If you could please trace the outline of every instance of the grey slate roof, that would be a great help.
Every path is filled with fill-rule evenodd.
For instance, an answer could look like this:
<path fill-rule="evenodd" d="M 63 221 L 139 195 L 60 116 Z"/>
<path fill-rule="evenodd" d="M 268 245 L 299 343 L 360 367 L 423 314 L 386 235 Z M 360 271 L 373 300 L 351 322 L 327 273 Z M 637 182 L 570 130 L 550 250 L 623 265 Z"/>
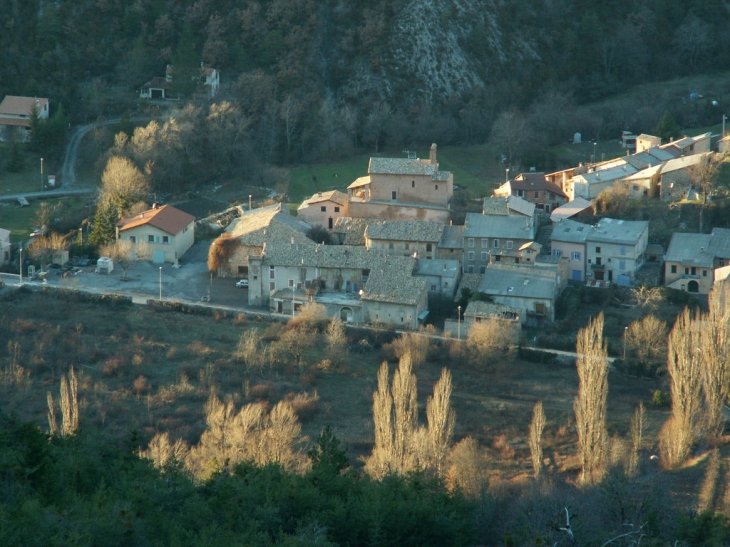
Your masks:
<path fill-rule="evenodd" d="M 555 296 L 557 283 L 554 271 L 546 268 L 538 268 L 531 266 L 525 266 L 501 264 L 491 264 L 482 276 L 479 291 L 491 295 L 509 297 L 551 299 Z"/>
<path fill-rule="evenodd" d="M 464 226 L 462 225 L 453 226 L 452 224 L 447 226 L 444 226 L 441 240 L 439 243 L 439 248 L 448 249 L 463 249 L 463 236 Z"/>
<path fill-rule="evenodd" d="M 649 221 L 630 221 L 607 218 L 602 218 L 590 232 L 587 241 L 631 245 L 635 245 L 643 233 L 648 230 L 649 225 Z"/>
<path fill-rule="evenodd" d="M 395 241 L 430 242 L 437 243 L 441 240 L 444 225 L 437 222 L 413 220 L 387 220 L 380 223 L 368 225 L 365 231 L 365 238 L 378 240 Z"/>
<path fill-rule="evenodd" d="M 521 314 L 521 310 L 518 308 L 492 302 L 474 300 L 469 302 L 463 314 L 465 317 L 484 318 L 500 317 L 506 314 L 514 314 L 515 317 L 519 318 Z"/>
<path fill-rule="evenodd" d="M 592 229 L 592 226 L 568 219 L 563 219 L 555 224 L 551 236 L 551 241 L 571 243 L 584 243 Z"/>
<path fill-rule="evenodd" d="M 293 237 L 295 243 L 314 246 L 314 242 L 307 238 L 306 234 L 311 229 L 310 225 L 293 217 L 288 214 L 281 212 L 281 204 L 276 204 L 271 206 L 244 212 L 242 216 L 230 223 L 226 230 L 230 237 L 237 238 L 243 244 L 249 246 L 260 246 L 266 243 L 276 243 L 291 242 Z"/>
<path fill-rule="evenodd" d="M 308 267 L 354 269 L 370 269 L 368 280 L 363 287 L 362 300 L 367 300 L 412 305 L 417 303 L 427 289 L 428 280 L 424 278 L 414 278 L 412 274 L 416 262 L 415 258 L 390 255 L 377 251 L 368 250 L 363 247 L 339 245 L 296 245 L 278 243 L 266 245 L 263 252 L 263 265 L 289 267 Z"/>
<path fill-rule="evenodd" d="M 555 222 L 563 218 L 569 218 L 587 209 L 592 207 L 592 202 L 581 197 L 576 197 L 575 199 L 553 210 L 551 214 L 551 220 Z"/>
<path fill-rule="evenodd" d="M 526 216 L 533 217 L 535 212 L 535 204 L 516 196 L 511 195 L 503 197 L 488 197 L 484 199 L 483 206 L 483 214 L 488 215 L 508 215 L 517 213 Z"/>
<path fill-rule="evenodd" d="M 456 293 L 454 300 L 457 301 L 461 298 L 462 289 L 466 288 L 470 290 L 472 293 L 479 290 L 479 285 L 482 278 L 482 274 L 474 273 L 463 273 L 458 287 Z"/>
<path fill-rule="evenodd" d="M 664 258 L 668 262 L 677 262 L 684 265 L 691 266 L 713 267 L 715 258 L 730 259 L 730 230 L 726 229 L 715 228 L 711 234 L 681 233 L 674 233 Z"/>
<path fill-rule="evenodd" d="M 423 175 L 430 176 L 434 180 L 440 180 L 445 181 L 449 179 L 451 174 L 450 172 L 438 170 L 438 164 L 432 164 L 430 159 L 384 158 L 371 157 L 368 169 L 368 174 L 392 174 L 415 175 Z"/>
<path fill-rule="evenodd" d="M 533 224 L 530 218 L 520 215 L 501 216 L 499 215 L 484 215 L 477 213 L 467 213 L 463 235 L 465 238 L 470 237 L 483 237 L 496 238 L 519 239 L 530 240 L 534 238 L 534 233 Z"/>
<path fill-rule="evenodd" d="M 706 160 L 708 153 L 703 154 L 698 154 L 676 158 L 668 161 L 665 163 L 662 169 L 662 174 L 685 169 L 695 166 Z"/>
<path fill-rule="evenodd" d="M 621 163 L 623 164 L 604 169 L 600 169 L 592 172 L 582 174 L 577 178 L 581 178 L 589 184 L 603 183 L 622 179 L 625 177 L 636 173 L 637 169 L 633 166 L 624 162 Z"/>

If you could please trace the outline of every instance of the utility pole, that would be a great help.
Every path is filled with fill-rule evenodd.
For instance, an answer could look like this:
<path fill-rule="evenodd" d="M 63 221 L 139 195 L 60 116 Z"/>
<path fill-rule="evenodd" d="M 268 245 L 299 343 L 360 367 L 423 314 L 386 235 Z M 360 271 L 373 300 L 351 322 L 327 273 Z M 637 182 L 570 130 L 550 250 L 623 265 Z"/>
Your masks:
<path fill-rule="evenodd" d="M 24 285 L 23 284 L 23 260 L 22 255 L 23 251 L 22 242 L 20 243 L 19 256 L 19 272 L 20 286 Z"/>
<path fill-rule="evenodd" d="M 460 304 L 457 308 L 457 337 L 460 343 L 461 338 L 460 335 L 460 318 L 461 312 L 461 308 Z"/>
<path fill-rule="evenodd" d="M 44 171 L 44 159 L 40 157 L 40 173 L 41 191 L 45 190 L 44 189 L 43 175 Z"/>
<path fill-rule="evenodd" d="M 160 265 L 159 270 L 159 300 L 161 303 L 162 299 L 162 268 Z"/>

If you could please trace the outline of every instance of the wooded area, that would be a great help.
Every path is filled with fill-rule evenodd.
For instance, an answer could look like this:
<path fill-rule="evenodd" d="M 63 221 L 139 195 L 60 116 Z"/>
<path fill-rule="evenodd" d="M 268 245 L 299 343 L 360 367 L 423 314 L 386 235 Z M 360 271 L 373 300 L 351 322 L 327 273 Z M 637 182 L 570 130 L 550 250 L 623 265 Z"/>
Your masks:
<path fill-rule="evenodd" d="M 588 2 L 583 0 L 478 2 L 375 0 L 365 3 L 352 0 L 210 0 L 62 1 L 58 2 L 1 0 L 0 43 L 5 53 L 0 72 L 0 94 L 50 97 L 52 109 L 62 105 L 75 123 L 139 108 L 138 89 L 154 76 L 163 76 L 169 63 L 178 75 L 193 73 L 202 62 L 221 71 L 223 89 L 215 101 L 230 101 L 229 111 L 201 110 L 190 118 L 208 126 L 235 127 L 236 146 L 215 162 L 218 174 L 255 163 L 286 164 L 342 157 L 358 149 L 399 149 L 424 143 L 461 144 L 511 140 L 508 162 L 550 167 L 543 147 L 569 138 L 576 130 L 593 139 L 619 135 L 621 130 L 649 131 L 667 109 L 683 127 L 716 123 L 717 113 L 705 105 L 685 108 L 680 99 L 663 95 L 640 97 L 617 112 L 585 111 L 581 105 L 621 92 L 639 84 L 726 69 L 730 64 L 727 7 L 719 0 L 696 2 L 665 0 L 638 3 L 627 0 Z M 526 129 L 512 139 L 504 133 L 521 125 Z M 247 161 L 230 163 L 233 152 L 243 153 Z M 710 90 L 687 89 L 685 94 L 706 92 Z"/>

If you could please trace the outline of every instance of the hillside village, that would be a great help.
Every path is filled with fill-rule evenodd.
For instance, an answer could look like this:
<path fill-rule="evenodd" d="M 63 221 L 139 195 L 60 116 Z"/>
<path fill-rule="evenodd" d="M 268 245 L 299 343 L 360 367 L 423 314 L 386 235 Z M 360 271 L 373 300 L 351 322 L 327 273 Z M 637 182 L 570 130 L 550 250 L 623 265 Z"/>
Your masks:
<path fill-rule="evenodd" d="M 723 161 L 726 138 L 720 141 L 721 152 L 711 152 L 709 133 L 664 144 L 656 136 L 640 135 L 628 140 L 627 156 L 551 173 L 526 172 L 507 180 L 482 201 L 481 212 L 467 212 L 464 225 L 454 225 L 450 219 L 455 173 L 440 171 L 436 144 L 432 145 L 428 159 L 371 157 L 367 175 L 357 178 L 343 191 L 318 192 L 301 203 L 294 217 L 280 204 L 251 209 L 239 206 L 240 214 L 210 246 L 209 269 L 222 277 L 248 279 L 248 305 L 288 315 L 312 301 L 325 305 L 328 315 L 353 324 L 380 324 L 413 330 L 428 320 L 429 298 L 438 295 L 452 300 L 460 298 L 463 287 L 492 304 L 486 307 L 476 298 L 444 327 L 456 336 L 456 323 L 464 322 L 460 335 L 467 335 L 469 324 L 495 317 L 533 328 L 554 320 L 557 300 L 569 282 L 598 288 L 664 285 L 690 294 L 705 295 L 728 274 L 730 231 L 716 227 L 710 234 L 675 233 L 667 249 L 649 241 L 649 221 L 603 217 L 596 220 L 595 199 L 607 189 L 622 188 L 629 199 L 671 202 L 701 198 L 700 168 Z M 319 243 L 305 236 L 313 229 L 328 231 L 330 244 Z"/>

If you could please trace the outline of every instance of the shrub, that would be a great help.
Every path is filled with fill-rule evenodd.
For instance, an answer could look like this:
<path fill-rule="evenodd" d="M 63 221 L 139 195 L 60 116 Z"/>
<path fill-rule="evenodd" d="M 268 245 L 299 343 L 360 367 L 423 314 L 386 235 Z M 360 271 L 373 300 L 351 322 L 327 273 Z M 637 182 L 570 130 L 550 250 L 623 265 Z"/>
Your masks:
<path fill-rule="evenodd" d="M 668 408 L 671 404 L 671 398 L 669 394 L 665 393 L 661 390 L 657 390 L 653 392 L 651 405 L 657 408 Z"/>

